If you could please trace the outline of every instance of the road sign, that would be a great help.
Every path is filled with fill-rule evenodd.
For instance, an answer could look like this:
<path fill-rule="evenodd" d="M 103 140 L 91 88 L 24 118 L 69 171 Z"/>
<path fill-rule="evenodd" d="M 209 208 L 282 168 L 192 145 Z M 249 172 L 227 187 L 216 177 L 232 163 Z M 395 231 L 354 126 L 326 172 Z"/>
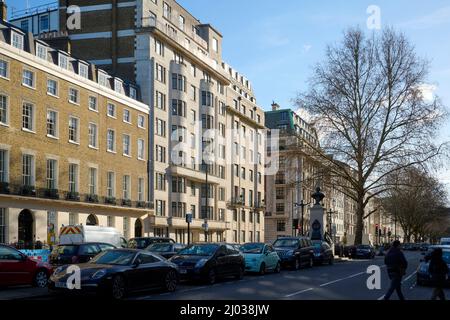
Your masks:
<path fill-rule="evenodd" d="M 186 216 L 186 223 L 190 223 L 188 224 L 192 223 L 192 217 L 193 219 L 192 214 L 193 213 L 187 213 Z"/>
<path fill-rule="evenodd" d="M 208 223 L 204 223 L 203 225 L 202 223 L 202 228 L 206 231 L 208 231 L 209 228 Z"/>

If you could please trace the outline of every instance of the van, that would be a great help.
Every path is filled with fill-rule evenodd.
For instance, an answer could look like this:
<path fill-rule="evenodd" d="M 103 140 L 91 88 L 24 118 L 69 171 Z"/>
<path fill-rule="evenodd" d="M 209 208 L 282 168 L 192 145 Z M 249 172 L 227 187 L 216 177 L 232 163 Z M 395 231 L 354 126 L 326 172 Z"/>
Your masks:
<path fill-rule="evenodd" d="M 103 243 L 110 244 L 116 247 L 123 248 L 127 247 L 127 243 L 118 230 L 111 227 L 93 226 L 75 225 L 70 226 L 62 226 L 60 230 L 59 241 L 60 245 L 78 244 L 92 242 Z"/>

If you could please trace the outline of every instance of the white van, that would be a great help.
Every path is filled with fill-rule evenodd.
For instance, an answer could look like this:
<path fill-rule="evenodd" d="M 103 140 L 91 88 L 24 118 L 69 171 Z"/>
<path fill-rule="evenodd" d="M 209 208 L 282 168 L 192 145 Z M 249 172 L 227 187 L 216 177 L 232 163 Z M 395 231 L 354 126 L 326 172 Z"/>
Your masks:
<path fill-rule="evenodd" d="M 440 243 L 440 245 L 450 245 L 450 238 L 441 238 Z"/>
<path fill-rule="evenodd" d="M 61 245 L 76 244 L 84 243 L 89 242 L 95 242 L 111 244 L 119 248 L 121 247 L 123 248 L 127 247 L 127 243 L 118 230 L 111 227 L 91 226 L 75 225 L 70 226 L 62 226 L 60 230 L 59 238 L 59 242 Z"/>

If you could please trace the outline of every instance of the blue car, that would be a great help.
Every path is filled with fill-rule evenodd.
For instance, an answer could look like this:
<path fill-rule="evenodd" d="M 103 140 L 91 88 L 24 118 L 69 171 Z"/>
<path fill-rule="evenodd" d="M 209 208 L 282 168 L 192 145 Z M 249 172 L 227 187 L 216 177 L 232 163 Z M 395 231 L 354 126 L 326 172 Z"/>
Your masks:
<path fill-rule="evenodd" d="M 430 246 L 430 247 L 427 253 L 424 253 L 424 257 L 421 262 L 417 270 L 417 285 L 422 286 L 426 286 L 432 284 L 431 276 L 429 272 L 429 266 L 431 255 L 433 250 L 440 247 L 443 251 L 443 259 L 447 264 L 450 270 L 450 246 L 445 246 L 439 245 L 437 246 Z M 450 286 L 450 272 L 449 272 L 446 283 L 447 286 Z"/>
<path fill-rule="evenodd" d="M 281 269 L 281 264 L 279 256 L 270 244 L 258 243 L 248 243 L 240 246 L 240 251 L 244 254 L 245 262 L 245 268 L 246 272 L 253 272 L 258 273 L 262 275 L 269 271 L 279 273 Z"/>

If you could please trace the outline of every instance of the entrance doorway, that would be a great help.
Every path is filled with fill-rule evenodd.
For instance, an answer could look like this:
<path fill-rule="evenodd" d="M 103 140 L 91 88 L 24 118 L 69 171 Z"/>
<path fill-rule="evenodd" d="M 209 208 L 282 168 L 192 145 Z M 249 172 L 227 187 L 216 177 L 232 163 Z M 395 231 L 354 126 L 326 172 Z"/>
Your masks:
<path fill-rule="evenodd" d="M 143 232 L 142 231 L 143 228 L 141 219 L 137 219 L 135 223 L 135 237 L 142 237 Z"/>
<path fill-rule="evenodd" d="M 91 226 L 96 226 L 98 225 L 98 221 L 95 215 L 91 214 L 90 214 L 87 219 L 86 221 L 86 225 Z"/>
<path fill-rule="evenodd" d="M 34 231 L 34 220 L 33 215 L 29 209 L 25 209 L 20 212 L 18 219 L 18 236 L 19 246 L 23 246 L 24 249 L 33 249 Z"/>

